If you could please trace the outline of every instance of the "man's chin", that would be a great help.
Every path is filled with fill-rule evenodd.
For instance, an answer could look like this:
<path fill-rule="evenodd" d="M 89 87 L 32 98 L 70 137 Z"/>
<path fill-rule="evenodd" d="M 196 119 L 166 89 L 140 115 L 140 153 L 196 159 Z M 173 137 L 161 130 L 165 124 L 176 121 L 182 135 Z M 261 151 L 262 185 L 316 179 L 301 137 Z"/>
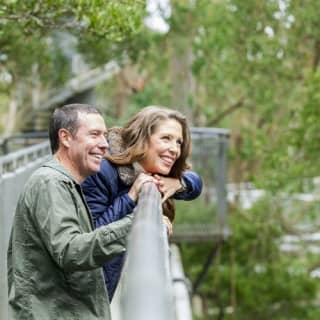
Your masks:
<path fill-rule="evenodd" d="M 90 171 L 89 175 L 92 175 L 100 171 L 100 163 L 99 165 L 91 166 L 89 170 Z"/>

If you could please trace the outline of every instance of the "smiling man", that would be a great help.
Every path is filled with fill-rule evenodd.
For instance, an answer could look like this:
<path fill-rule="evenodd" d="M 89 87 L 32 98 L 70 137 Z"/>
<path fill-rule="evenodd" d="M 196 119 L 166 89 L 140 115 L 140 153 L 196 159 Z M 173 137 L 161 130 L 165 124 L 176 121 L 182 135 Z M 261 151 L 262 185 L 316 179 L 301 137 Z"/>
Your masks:
<path fill-rule="evenodd" d="M 106 128 L 102 115 L 97 109 L 89 105 L 73 104 L 55 110 L 50 123 L 49 135 L 53 159 L 43 165 L 29 178 L 19 199 L 13 224 L 8 251 L 8 282 L 10 319 L 78 319 L 110 319 L 109 302 L 101 268 L 104 262 L 125 250 L 126 237 L 131 226 L 133 217 L 129 215 L 118 221 L 95 230 L 80 185 L 86 177 L 99 171 L 102 159 L 109 146 L 105 138 Z"/>

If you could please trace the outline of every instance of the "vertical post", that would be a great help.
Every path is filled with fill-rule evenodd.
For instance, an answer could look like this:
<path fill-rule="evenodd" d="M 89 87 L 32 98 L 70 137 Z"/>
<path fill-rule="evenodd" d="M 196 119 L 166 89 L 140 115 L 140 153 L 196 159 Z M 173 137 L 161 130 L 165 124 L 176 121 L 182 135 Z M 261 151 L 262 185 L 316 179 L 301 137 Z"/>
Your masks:
<path fill-rule="evenodd" d="M 1 189 L 0 196 L 0 259 L 1 257 L 0 266 L 0 287 L 1 285 L 0 294 L 0 319 L 7 320 L 8 316 L 7 281 L 6 270 L 7 270 L 6 263 L 7 259 L 6 258 L 6 251 L 7 246 L 6 231 L 8 227 L 5 221 L 6 208 L 5 203 L 4 184 L 3 175 L 0 175 L 0 191 Z M 0 166 L 2 166 L 1 161 L 0 162 Z"/>
<path fill-rule="evenodd" d="M 226 136 L 221 134 L 218 140 L 218 158 L 216 174 L 217 188 L 217 223 L 222 233 L 223 238 L 227 237 L 230 232 L 228 227 L 227 220 L 227 192 L 226 188 L 227 182 L 227 162 L 228 144 L 228 140 Z"/>
<path fill-rule="evenodd" d="M 169 253 L 166 249 L 167 241 L 167 237 L 163 230 L 161 202 L 160 194 L 153 183 L 145 183 L 143 186 L 139 196 L 139 201 L 135 211 L 135 220 L 129 236 L 126 260 L 126 266 L 123 278 L 121 297 L 122 312 L 122 320 L 174 320 L 174 313 L 172 283 L 166 266 L 168 266 Z"/>
<path fill-rule="evenodd" d="M 174 295 L 175 300 L 176 320 L 192 320 L 192 314 L 189 293 L 184 273 L 180 254 L 179 249 L 177 245 L 172 244 L 170 247 L 171 249 L 171 269 L 173 285 Z"/>

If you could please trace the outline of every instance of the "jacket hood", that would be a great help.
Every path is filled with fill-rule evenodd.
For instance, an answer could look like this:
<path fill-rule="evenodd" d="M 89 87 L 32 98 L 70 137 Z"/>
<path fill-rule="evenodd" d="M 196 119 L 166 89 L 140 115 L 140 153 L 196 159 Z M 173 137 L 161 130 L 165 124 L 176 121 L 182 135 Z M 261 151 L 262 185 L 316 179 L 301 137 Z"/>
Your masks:
<path fill-rule="evenodd" d="M 138 162 L 133 162 L 135 163 L 124 165 L 117 165 L 118 174 L 121 180 L 124 184 L 128 186 L 132 185 L 135 180 L 140 173 L 145 171 L 142 167 Z M 109 128 L 107 135 L 109 146 L 109 151 L 111 155 L 114 155 L 123 152 L 125 148 L 123 140 L 121 136 L 121 132 L 122 128 L 119 127 Z"/>

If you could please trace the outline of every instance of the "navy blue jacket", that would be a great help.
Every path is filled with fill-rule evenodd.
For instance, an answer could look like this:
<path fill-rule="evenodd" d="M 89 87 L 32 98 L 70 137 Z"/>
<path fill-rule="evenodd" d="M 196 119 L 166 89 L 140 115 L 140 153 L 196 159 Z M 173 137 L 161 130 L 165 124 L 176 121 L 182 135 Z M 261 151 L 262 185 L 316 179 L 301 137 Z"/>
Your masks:
<path fill-rule="evenodd" d="M 130 213 L 132 213 L 136 203 L 128 196 L 128 192 L 131 186 L 126 185 L 121 181 L 116 165 L 104 159 L 101 164 L 100 171 L 96 174 L 86 178 L 82 185 L 83 191 L 95 223 L 96 228 L 118 220 Z M 124 260 L 124 254 L 115 257 L 104 264 L 103 268 L 105 280 L 109 295 L 109 299 L 111 300 L 119 280 Z M 187 190 L 183 192 L 175 194 L 173 198 L 181 200 L 191 200 L 200 195 L 202 188 L 202 182 L 200 177 L 195 173 L 191 171 L 186 171 L 183 175 L 183 179 L 186 185 Z"/>

